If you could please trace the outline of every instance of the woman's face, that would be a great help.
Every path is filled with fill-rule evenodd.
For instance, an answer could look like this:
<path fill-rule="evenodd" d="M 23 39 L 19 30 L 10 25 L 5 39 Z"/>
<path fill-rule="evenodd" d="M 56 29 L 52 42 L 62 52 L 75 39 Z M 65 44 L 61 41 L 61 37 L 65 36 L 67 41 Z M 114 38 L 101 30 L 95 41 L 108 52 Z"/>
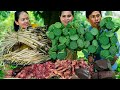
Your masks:
<path fill-rule="evenodd" d="M 89 16 L 88 20 L 90 23 L 92 27 L 98 28 L 99 27 L 99 23 L 100 23 L 102 17 L 100 12 L 98 11 L 93 11 Z"/>
<path fill-rule="evenodd" d="M 69 23 L 68 22 L 72 21 L 73 20 L 73 16 L 71 12 L 72 11 L 62 11 L 60 18 L 61 23 L 65 26 Z"/>
<path fill-rule="evenodd" d="M 29 17 L 27 13 L 25 12 L 21 12 L 19 16 L 18 21 L 15 21 L 16 24 L 20 26 L 20 28 L 25 29 L 30 25 Z"/>

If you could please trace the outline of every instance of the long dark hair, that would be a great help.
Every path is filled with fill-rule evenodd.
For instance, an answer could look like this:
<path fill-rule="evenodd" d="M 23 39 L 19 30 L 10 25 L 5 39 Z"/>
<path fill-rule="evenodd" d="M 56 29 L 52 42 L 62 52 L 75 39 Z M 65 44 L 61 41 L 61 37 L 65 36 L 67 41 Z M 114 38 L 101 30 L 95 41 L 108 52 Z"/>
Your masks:
<path fill-rule="evenodd" d="M 27 11 L 16 11 L 14 14 L 15 22 L 14 20 L 14 30 L 17 32 L 19 29 L 19 25 L 16 24 L 15 21 L 19 21 L 18 20 L 21 13 L 22 12 L 24 12 L 28 14 L 28 12 Z"/>

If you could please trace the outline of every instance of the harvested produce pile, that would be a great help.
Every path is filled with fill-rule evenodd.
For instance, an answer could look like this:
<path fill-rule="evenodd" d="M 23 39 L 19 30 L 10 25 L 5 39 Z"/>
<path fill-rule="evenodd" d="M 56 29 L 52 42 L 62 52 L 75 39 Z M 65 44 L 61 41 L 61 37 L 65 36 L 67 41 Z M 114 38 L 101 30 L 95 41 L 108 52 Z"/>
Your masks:
<path fill-rule="evenodd" d="M 47 38 L 46 33 L 45 35 L 46 29 L 43 27 L 38 27 L 34 28 L 30 27 L 29 28 L 24 30 L 22 29 L 17 32 L 11 32 L 6 34 L 8 35 L 6 35 L 4 40 L 2 42 L 0 46 L 0 60 L 6 61 L 11 63 L 15 63 L 19 65 L 27 65 L 35 63 L 40 63 L 38 62 L 49 60 L 49 57 L 47 53 L 49 48 L 50 48 L 49 45 L 49 40 Z"/>
<path fill-rule="evenodd" d="M 68 57 L 68 51 L 66 50 L 70 50 L 73 54 L 80 50 L 81 51 L 87 56 L 89 55 L 94 56 L 97 54 L 100 54 L 100 57 L 104 59 L 113 60 L 113 58 L 118 52 L 119 48 L 116 44 L 118 41 L 117 37 L 115 33 L 119 30 L 119 26 L 117 27 L 115 27 L 114 22 L 113 22 L 111 17 L 107 17 L 103 19 L 102 19 L 100 23 L 100 31 L 96 28 L 89 28 L 85 27 L 85 25 L 81 23 L 77 20 L 73 20 L 71 23 L 70 21 L 66 27 L 64 27 L 60 22 L 56 22 L 56 23 L 51 25 L 48 29 L 47 33 L 46 33 L 48 38 L 52 41 L 52 46 L 49 50 L 49 52 L 50 58 L 55 60 L 58 59 L 66 59 L 67 55 Z"/>
<path fill-rule="evenodd" d="M 47 55 L 43 55 L 43 54 L 38 52 L 38 51 L 33 50 L 29 50 L 27 47 L 26 49 L 24 49 L 18 52 L 15 51 L 10 53 L 3 56 L 2 59 L 4 59 L 4 61 L 14 63 L 12 64 L 16 64 L 17 61 L 19 64 L 20 65 L 25 65 L 28 64 L 26 65 L 32 64 L 34 63 L 32 62 L 37 63 L 48 60 L 49 58 L 49 56 Z"/>
<path fill-rule="evenodd" d="M 85 29 L 83 25 L 77 20 L 74 21 L 70 22 L 69 22 L 67 26 L 65 27 L 59 22 L 55 22 L 57 23 L 53 24 L 49 27 L 47 32 L 46 33 L 47 37 L 52 41 L 52 46 L 49 51 L 49 56 L 50 54 L 51 59 L 62 59 L 60 60 L 65 59 L 68 57 L 69 57 L 70 53 L 69 55 L 68 51 L 71 51 L 69 52 L 73 54 L 78 52 L 75 52 L 79 49 L 81 50 L 83 47 L 84 46 L 82 42 L 84 41 L 81 41 L 85 38 L 83 36 L 85 32 Z M 74 55 L 71 59 L 75 58 L 76 59 Z"/>
<path fill-rule="evenodd" d="M 87 41 L 86 45 L 89 47 L 82 50 L 84 54 L 93 56 L 98 55 L 99 55 L 100 58 L 105 59 L 112 61 L 113 61 L 114 57 L 119 51 L 119 46 L 117 46 L 118 39 L 117 38 L 116 32 L 118 31 L 120 27 L 118 26 L 119 27 L 115 27 L 115 26 L 114 22 L 113 22 L 111 17 L 107 17 L 103 19 L 100 22 L 100 31 L 95 28 L 93 28 L 87 31 L 87 34 L 86 32 L 85 37 Z"/>
<path fill-rule="evenodd" d="M 48 61 L 42 64 L 34 64 L 30 66 L 28 66 L 22 69 L 21 72 L 20 72 L 14 77 L 17 78 L 29 79 L 27 78 L 32 79 L 30 78 L 42 79 L 47 79 L 51 78 L 56 77 L 60 79 L 71 79 L 73 75 L 77 74 L 75 73 L 75 69 L 82 68 L 86 70 L 87 73 L 88 71 L 88 74 L 91 75 L 93 72 L 93 68 L 92 66 L 88 66 L 87 62 L 86 62 L 83 60 L 77 61 L 79 60 L 61 60 L 63 61 L 58 60 L 54 63 L 50 61 Z M 12 71 L 11 73 L 6 75 L 6 77 L 13 77 L 12 75 Z M 88 80 L 89 79 L 92 77 L 90 76 L 89 75 Z"/>
<path fill-rule="evenodd" d="M 100 23 L 100 27 L 102 30 L 98 40 L 99 40 L 100 44 L 100 46 L 102 49 L 100 52 L 100 56 L 105 59 L 112 60 L 113 60 L 114 56 L 119 52 L 119 48 L 120 48 L 118 45 L 117 47 L 118 40 L 116 31 L 117 32 L 119 30 L 119 26 L 117 27 L 116 28 L 114 23 L 115 22 L 113 22 L 111 17 L 106 17 L 108 18 L 104 18 Z"/>

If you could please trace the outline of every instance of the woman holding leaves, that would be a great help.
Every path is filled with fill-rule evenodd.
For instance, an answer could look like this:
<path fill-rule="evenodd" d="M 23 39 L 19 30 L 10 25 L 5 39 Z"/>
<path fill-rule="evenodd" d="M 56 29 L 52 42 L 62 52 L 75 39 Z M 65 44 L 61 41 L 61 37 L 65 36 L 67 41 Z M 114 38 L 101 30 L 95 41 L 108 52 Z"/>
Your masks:
<path fill-rule="evenodd" d="M 110 17 L 109 20 L 106 21 L 107 25 L 106 23 L 107 26 L 105 27 L 106 29 L 108 25 L 109 27 L 108 26 L 109 30 L 107 30 L 107 29 L 103 31 L 101 28 L 102 27 L 106 25 L 102 25 L 101 19 L 102 21 L 102 16 L 101 11 L 86 11 L 86 17 L 88 21 L 91 25 L 89 28 L 90 32 L 93 28 L 97 28 L 95 29 L 99 30 L 100 34 L 104 35 L 103 36 L 99 38 L 99 41 L 100 49 L 99 49 L 97 54 L 95 55 L 93 60 L 89 58 L 93 58 L 91 56 L 87 56 L 89 57 L 88 61 L 89 59 L 89 62 L 93 62 L 95 60 L 102 60 L 104 56 L 105 57 L 108 57 L 102 54 L 105 52 L 107 52 L 109 55 L 109 52 L 107 50 L 104 50 L 104 52 L 102 51 L 101 50 L 105 48 L 110 50 L 110 48 L 106 48 L 105 45 L 109 44 L 109 41 L 108 40 L 110 40 L 107 38 L 111 37 L 108 35 L 109 37 L 107 37 L 103 34 L 101 33 L 104 32 L 105 33 L 112 29 L 113 26 L 108 24 L 111 19 Z M 120 46 L 120 45 L 118 41 L 117 41 L 116 45 L 118 48 L 118 53 L 114 56 L 111 64 L 112 66 L 112 70 L 116 70 L 117 69 L 117 65 L 116 61 L 120 55 L 119 51 L 120 52 L 119 48 Z M 106 42 L 105 43 L 103 39 L 107 39 L 108 39 L 107 41 L 108 41 L 108 43 Z M 118 36 L 116 35 L 118 34 L 114 33 L 116 37 Z M 111 53 L 113 52 L 110 52 L 110 54 Z M 103 38 L 104 37 L 106 38 Z"/>
<path fill-rule="evenodd" d="M 60 11 L 60 15 L 59 15 L 61 23 L 65 26 L 68 26 L 66 25 L 70 22 L 74 19 L 74 12 L 72 11 Z"/>
<path fill-rule="evenodd" d="M 74 17 L 74 12 L 72 11 L 60 11 L 60 15 L 59 15 L 61 23 L 64 25 L 65 28 L 68 24 L 68 23 L 73 21 Z M 67 55 L 65 59 L 70 59 L 74 60 L 77 59 L 77 51 L 72 52 L 71 50 L 67 49 Z"/>

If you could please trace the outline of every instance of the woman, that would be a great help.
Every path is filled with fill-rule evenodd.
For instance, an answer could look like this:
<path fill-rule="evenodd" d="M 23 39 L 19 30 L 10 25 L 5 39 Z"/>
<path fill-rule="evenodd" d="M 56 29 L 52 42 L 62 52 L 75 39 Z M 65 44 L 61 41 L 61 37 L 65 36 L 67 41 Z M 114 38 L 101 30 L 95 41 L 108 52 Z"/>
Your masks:
<path fill-rule="evenodd" d="M 60 11 L 60 19 L 61 23 L 65 26 L 70 22 L 73 20 L 74 16 L 74 12 L 72 11 Z"/>
<path fill-rule="evenodd" d="M 30 26 L 30 22 L 28 12 L 26 11 L 16 11 L 14 15 L 15 16 L 14 27 L 15 31 L 18 31 L 20 28 L 25 29 L 29 26 Z"/>
<path fill-rule="evenodd" d="M 74 18 L 74 12 L 72 11 L 60 11 L 60 16 L 59 14 L 60 20 L 60 22 L 66 27 L 68 23 L 72 21 Z M 77 59 L 77 51 L 72 52 L 71 50 L 67 49 L 67 55 L 65 59 L 68 60 L 73 60 Z"/>
<path fill-rule="evenodd" d="M 86 11 L 86 17 L 88 21 L 91 25 L 89 29 L 91 30 L 93 27 L 99 29 L 97 30 L 101 31 L 100 28 L 99 24 L 101 20 L 102 16 L 102 15 L 101 11 Z M 112 66 L 112 70 L 116 70 L 117 69 L 117 65 L 116 61 L 118 58 L 120 54 L 119 55 L 119 51 L 114 57 L 114 59 L 112 63 L 111 62 Z M 97 60 L 101 60 L 102 58 L 101 59 L 100 54 L 97 54 L 95 58 L 93 59 Z M 118 41 L 116 45 L 119 47 L 120 45 Z M 92 59 L 89 59 L 89 62 L 93 62 Z M 92 58 L 90 55 L 89 58 Z M 115 34 L 116 36 L 118 35 L 116 34 Z"/>

